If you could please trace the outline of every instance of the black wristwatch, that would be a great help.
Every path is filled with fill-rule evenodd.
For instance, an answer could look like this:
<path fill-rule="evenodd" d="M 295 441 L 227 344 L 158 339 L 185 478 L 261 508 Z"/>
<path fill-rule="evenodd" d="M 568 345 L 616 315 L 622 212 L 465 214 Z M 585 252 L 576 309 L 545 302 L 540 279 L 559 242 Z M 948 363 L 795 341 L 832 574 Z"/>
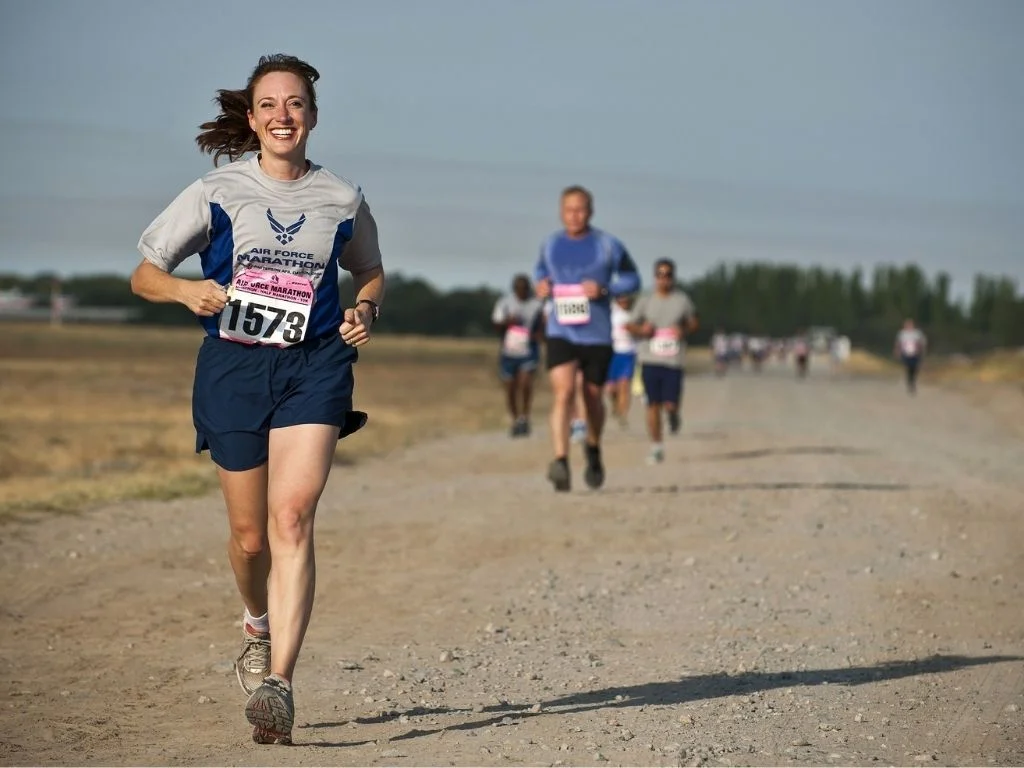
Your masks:
<path fill-rule="evenodd" d="M 369 304 L 371 308 L 371 312 L 372 322 L 374 323 L 378 320 L 380 313 L 380 309 L 378 304 L 372 300 L 364 298 L 365 299 L 360 299 L 356 302 L 356 306 L 363 303 Z"/>

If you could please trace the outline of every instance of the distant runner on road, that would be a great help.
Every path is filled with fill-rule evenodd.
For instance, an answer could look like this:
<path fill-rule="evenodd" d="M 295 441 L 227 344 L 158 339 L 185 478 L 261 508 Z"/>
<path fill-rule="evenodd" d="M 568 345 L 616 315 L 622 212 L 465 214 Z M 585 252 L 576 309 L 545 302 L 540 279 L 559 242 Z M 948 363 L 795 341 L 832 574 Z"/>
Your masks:
<path fill-rule="evenodd" d="M 762 371 L 763 364 L 768 354 L 768 343 L 766 339 L 755 335 L 750 338 L 748 344 L 748 348 L 753 370 L 758 373 Z"/>
<path fill-rule="evenodd" d="M 681 404 L 683 387 L 686 339 L 698 326 L 695 307 L 687 294 L 675 286 L 675 264 L 670 259 L 662 258 L 656 262 L 654 271 L 655 285 L 653 292 L 641 296 L 634 306 L 628 330 L 640 340 L 637 353 L 647 400 L 646 420 L 651 444 L 648 463 L 660 463 L 664 458 L 662 434 L 662 413 L 666 413 L 671 434 L 677 434 L 681 426 Z"/>
<path fill-rule="evenodd" d="M 633 301 L 632 297 L 624 295 L 615 298 L 611 310 L 613 355 L 608 374 L 607 391 L 612 402 L 614 415 L 623 428 L 628 427 L 628 416 L 631 400 L 631 391 L 636 362 L 636 340 L 628 329 Z"/>
<path fill-rule="evenodd" d="M 723 376 L 728 370 L 730 352 L 729 339 L 724 331 L 720 328 L 712 335 L 711 342 L 711 348 L 714 361 L 715 371 L 718 376 Z"/>
<path fill-rule="evenodd" d="M 796 365 L 797 374 L 798 378 L 805 378 L 808 372 L 810 351 L 810 345 L 804 331 L 801 329 L 792 341 L 792 347 Z"/>
<path fill-rule="evenodd" d="M 539 339 L 541 332 L 542 302 L 533 296 L 529 276 L 519 274 L 513 279 L 511 292 L 498 300 L 492 312 L 492 321 L 501 336 L 501 348 L 499 360 L 499 376 L 505 387 L 508 411 L 511 419 L 510 435 L 515 438 L 530 434 L 530 420 L 534 378 L 539 359 Z"/>
<path fill-rule="evenodd" d="M 904 322 L 903 327 L 897 335 L 894 345 L 894 355 L 900 359 L 905 369 L 905 375 L 906 387 L 909 394 L 915 394 L 917 377 L 921 361 L 926 351 L 927 341 L 923 332 L 916 326 L 914 321 L 908 318 Z"/>
<path fill-rule="evenodd" d="M 593 209 L 593 196 L 581 186 L 570 186 L 562 192 L 560 214 L 564 228 L 548 237 L 543 243 L 535 271 L 537 296 L 553 302 L 546 329 L 546 363 L 552 390 L 551 428 L 554 458 L 548 468 L 548 477 L 557 491 L 568 491 L 572 485 L 568 460 L 569 442 L 569 422 L 577 371 L 582 371 L 587 422 L 585 483 L 592 489 L 604 484 L 605 475 L 600 444 L 605 418 L 602 394 L 612 356 L 611 298 L 639 290 L 640 280 L 635 264 L 622 243 L 611 235 L 590 225 Z"/>

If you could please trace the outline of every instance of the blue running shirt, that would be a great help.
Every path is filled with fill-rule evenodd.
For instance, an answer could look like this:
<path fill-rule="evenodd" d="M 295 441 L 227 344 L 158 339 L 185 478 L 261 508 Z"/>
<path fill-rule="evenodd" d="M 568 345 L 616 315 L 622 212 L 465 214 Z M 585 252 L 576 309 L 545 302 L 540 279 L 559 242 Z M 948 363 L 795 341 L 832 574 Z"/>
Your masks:
<path fill-rule="evenodd" d="M 640 279 L 635 263 L 620 241 L 603 231 L 591 228 L 583 238 L 570 238 L 563 232 L 555 233 L 543 243 L 534 274 L 535 280 L 550 279 L 553 294 L 548 300 L 547 335 L 581 345 L 612 345 L 612 330 L 610 312 L 610 297 L 637 292 L 640 286 Z M 607 295 L 597 300 L 588 300 L 581 295 L 579 285 L 585 280 L 592 280 L 607 291 Z"/>

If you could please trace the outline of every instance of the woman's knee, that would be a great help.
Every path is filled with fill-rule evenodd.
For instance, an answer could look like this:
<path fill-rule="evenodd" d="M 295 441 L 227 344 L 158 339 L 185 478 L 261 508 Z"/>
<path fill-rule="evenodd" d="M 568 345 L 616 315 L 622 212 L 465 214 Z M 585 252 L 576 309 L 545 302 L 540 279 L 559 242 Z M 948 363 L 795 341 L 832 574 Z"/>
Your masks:
<path fill-rule="evenodd" d="M 250 526 L 243 527 L 232 527 L 231 534 L 231 544 L 246 560 L 255 560 L 265 553 L 268 545 L 266 531 Z"/>
<path fill-rule="evenodd" d="M 301 546 L 311 538 L 316 500 L 304 499 L 289 499 L 271 508 L 271 523 L 276 541 L 288 546 Z"/>

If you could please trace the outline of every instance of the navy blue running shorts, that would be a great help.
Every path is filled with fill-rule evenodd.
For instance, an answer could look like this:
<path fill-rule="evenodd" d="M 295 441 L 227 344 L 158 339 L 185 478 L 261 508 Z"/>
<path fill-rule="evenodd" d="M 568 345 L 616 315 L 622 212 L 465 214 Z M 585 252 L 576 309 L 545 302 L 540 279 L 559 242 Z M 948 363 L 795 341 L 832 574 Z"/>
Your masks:
<path fill-rule="evenodd" d="M 684 378 L 684 373 L 682 369 L 644 363 L 641 367 L 641 376 L 646 396 L 649 404 L 669 404 L 678 406 L 682 394 Z"/>
<path fill-rule="evenodd" d="M 197 453 L 208 449 L 214 462 L 228 471 L 244 471 L 268 462 L 270 429 L 305 424 L 325 424 L 339 427 L 339 439 L 360 429 L 366 422 L 366 414 L 352 410 L 354 380 L 352 367 L 358 358 L 357 350 L 345 343 L 336 331 L 329 335 L 288 347 L 244 344 L 209 336 L 202 343 L 197 358 L 192 401 Z"/>

